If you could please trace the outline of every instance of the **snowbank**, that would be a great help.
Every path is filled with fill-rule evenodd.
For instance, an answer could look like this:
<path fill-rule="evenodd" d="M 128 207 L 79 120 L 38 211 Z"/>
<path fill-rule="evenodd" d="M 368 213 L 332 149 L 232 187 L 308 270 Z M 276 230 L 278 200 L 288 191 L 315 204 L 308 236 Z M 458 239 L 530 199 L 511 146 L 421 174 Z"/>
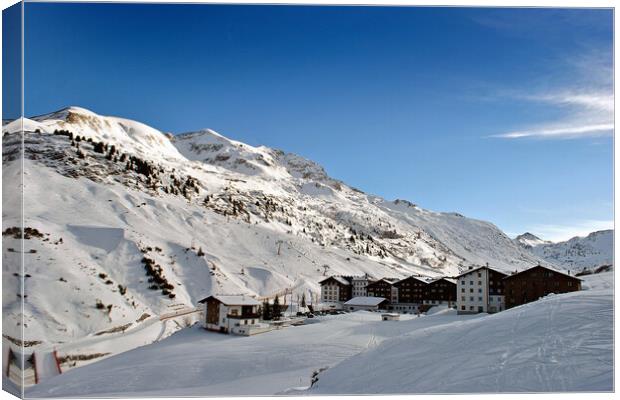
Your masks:
<path fill-rule="evenodd" d="M 611 290 L 599 290 L 549 296 L 539 301 L 479 319 L 451 323 L 413 332 L 385 342 L 375 348 L 351 358 L 319 375 L 319 380 L 309 392 L 316 394 L 458 393 L 613 391 L 613 299 Z"/>

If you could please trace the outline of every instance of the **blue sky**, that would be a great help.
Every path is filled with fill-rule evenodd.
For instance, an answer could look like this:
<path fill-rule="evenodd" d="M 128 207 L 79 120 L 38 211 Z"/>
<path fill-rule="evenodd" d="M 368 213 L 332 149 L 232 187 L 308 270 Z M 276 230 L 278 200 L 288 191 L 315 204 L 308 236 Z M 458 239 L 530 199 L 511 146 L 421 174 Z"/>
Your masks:
<path fill-rule="evenodd" d="M 209 127 L 229 137 L 255 145 L 262 144 L 303 155 L 324 165 L 329 174 L 361 189 L 390 199 L 403 198 L 436 211 L 456 211 L 468 216 L 492 221 L 511 235 L 529 231 L 554 240 L 613 226 L 613 159 L 612 14 L 611 10 L 246 6 L 186 5 L 52 4 L 30 3 L 26 5 L 26 60 L 25 113 L 32 116 L 75 104 L 105 115 L 116 115 L 139 120 L 162 130 L 177 133 Z"/>

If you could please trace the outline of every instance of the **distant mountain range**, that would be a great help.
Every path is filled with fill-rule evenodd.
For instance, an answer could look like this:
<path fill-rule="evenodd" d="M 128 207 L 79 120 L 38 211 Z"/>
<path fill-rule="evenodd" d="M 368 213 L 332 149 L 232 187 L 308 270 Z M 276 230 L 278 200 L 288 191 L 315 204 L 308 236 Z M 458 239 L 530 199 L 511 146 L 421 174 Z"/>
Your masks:
<path fill-rule="evenodd" d="M 528 251 L 532 254 L 545 260 L 550 263 L 563 266 L 566 269 L 576 271 L 584 269 L 594 269 L 600 266 L 613 264 L 613 230 L 603 230 L 590 233 L 585 237 L 574 237 L 566 241 L 553 243 L 542 239 L 528 232 L 518 236 L 514 239 L 517 244 Z"/>

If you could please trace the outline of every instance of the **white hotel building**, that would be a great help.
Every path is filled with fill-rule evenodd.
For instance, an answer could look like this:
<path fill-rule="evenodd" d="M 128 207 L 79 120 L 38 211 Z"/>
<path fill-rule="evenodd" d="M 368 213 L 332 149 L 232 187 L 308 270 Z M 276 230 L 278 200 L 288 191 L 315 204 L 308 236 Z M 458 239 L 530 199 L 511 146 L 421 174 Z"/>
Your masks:
<path fill-rule="evenodd" d="M 505 310 L 505 295 L 503 286 L 503 278 L 508 275 L 490 268 L 487 265 L 482 267 L 471 268 L 457 276 L 457 313 L 462 314 L 485 313 L 493 313 Z"/>

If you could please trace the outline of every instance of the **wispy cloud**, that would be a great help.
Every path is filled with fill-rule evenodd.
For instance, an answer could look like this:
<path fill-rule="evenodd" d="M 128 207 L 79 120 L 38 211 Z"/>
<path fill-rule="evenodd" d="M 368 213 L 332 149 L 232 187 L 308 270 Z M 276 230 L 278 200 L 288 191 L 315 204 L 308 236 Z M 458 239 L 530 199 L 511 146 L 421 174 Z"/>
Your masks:
<path fill-rule="evenodd" d="M 540 124 L 526 126 L 521 129 L 491 135 L 491 137 L 507 139 L 532 138 L 545 139 L 568 139 L 612 136 L 614 132 L 614 101 L 612 81 L 613 74 L 609 64 L 611 57 L 607 57 L 599 52 L 593 52 L 571 60 L 566 63 L 573 70 L 574 80 L 565 87 L 540 90 L 535 89 L 531 92 L 510 92 L 504 94 L 518 101 L 532 102 L 563 111 L 563 117 Z"/>
<path fill-rule="evenodd" d="M 597 137 L 611 135 L 615 126 L 611 123 L 604 123 L 602 124 L 575 126 L 563 126 L 556 128 L 550 128 L 534 129 L 510 132 L 491 136 L 494 137 L 512 139 L 529 137 L 548 138 L 560 138 L 564 139 L 590 137 Z"/>
<path fill-rule="evenodd" d="M 575 223 L 568 225 L 552 225 L 548 224 L 544 225 L 538 225 L 531 227 L 530 232 L 546 240 L 550 240 L 555 242 L 560 241 L 564 241 L 576 236 L 586 236 L 590 233 L 596 231 L 610 229 L 614 228 L 614 220 L 584 220 L 582 221 L 576 221 Z"/>

